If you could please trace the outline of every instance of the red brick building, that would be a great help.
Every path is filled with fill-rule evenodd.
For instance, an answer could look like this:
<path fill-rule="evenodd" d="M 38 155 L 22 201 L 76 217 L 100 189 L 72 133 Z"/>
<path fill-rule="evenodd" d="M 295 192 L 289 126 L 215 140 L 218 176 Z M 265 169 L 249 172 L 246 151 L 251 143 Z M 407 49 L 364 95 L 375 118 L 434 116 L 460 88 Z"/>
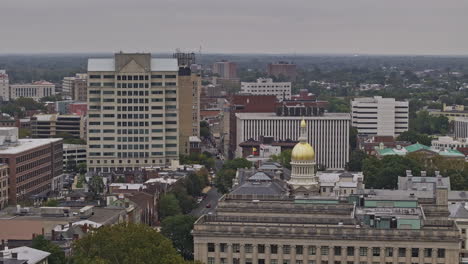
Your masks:
<path fill-rule="evenodd" d="M 229 101 L 230 105 L 229 124 L 229 148 L 228 152 L 229 158 L 234 158 L 235 150 L 239 142 L 236 142 L 237 134 L 236 135 L 237 128 L 236 117 L 236 113 L 270 113 L 275 112 L 276 102 L 277 99 L 275 95 L 232 95 Z"/>
<path fill-rule="evenodd" d="M 9 204 L 13 205 L 22 200 L 30 199 L 36 195 L 47 195 L 57 187 L 56 183 L 62 175 L 63 165 L 63 152 L 62 139 L 57 138 L 47 139 L 18 139 L 18 132 L 17 128 L 2 128 L 0 131 L 0 138 L 3 137 L 0 142 L 1 147 L 0 152 L 0 163 L 8 164 L 9 168 Z"/>
<path fill-rule="evenodd" d="M 295 80 L 297 76 L 297 69 L 296 65 L 291 63 L 285 62 L 279 62 L 277 63 L 272 63 L 268 64 L 267 68 L 267 72 L 269 76 L 273 76 L 278 78 L 282 76 L 285 77 L 290 80 Z"/>

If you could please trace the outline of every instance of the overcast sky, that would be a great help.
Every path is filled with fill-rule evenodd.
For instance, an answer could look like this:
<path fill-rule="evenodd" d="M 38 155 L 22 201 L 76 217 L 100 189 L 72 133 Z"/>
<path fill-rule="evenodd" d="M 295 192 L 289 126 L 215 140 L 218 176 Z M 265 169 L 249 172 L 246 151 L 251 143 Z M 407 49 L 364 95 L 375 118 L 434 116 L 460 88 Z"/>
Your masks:
<path fill-rule="evenodd" d="M 85 52 L 145 51 L 158 52 L 173 52 L 176 47 L 187 51 L 198 50 L 201 45 L 203 53 L 294 53 L 321 54 L 325 53 L 368 54 L 453 54 L 468 55 L 468 0 L 228 0 L 0 0 L 0 53 Z"/>

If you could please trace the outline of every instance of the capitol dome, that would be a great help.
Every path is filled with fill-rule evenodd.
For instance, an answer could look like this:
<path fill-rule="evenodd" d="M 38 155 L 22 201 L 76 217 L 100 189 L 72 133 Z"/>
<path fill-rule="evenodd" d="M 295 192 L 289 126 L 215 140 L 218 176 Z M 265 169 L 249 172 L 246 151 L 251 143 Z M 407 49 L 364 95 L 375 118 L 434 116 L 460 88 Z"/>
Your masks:
<path fill-rule="evenodd" d="M 306 142 L 305 138 L 301 138 L 306 136 L 305 135 L 301 135 L 300 142 L 296 144 L 292 151 L 291 156 L 291 160 L 294 161 L 301 161 L 312 160 L 312 162 L 315 158 L 315 152 L 313 148 L 310 144 Z M 301 130 L 305 130 L 306 126 L 306 124 L 305 120 L 301 120 Z"/>

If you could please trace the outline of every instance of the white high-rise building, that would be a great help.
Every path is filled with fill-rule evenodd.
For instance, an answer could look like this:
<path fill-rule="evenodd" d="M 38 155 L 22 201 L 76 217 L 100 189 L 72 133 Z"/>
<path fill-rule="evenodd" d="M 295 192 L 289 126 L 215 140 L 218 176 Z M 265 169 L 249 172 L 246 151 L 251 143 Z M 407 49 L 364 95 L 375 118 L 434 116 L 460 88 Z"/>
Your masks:
<path fill-rule="evenodd" d="M 383 98 L 380 96 L 373 96 L 375 97 L 361 98 L 356 98 L 351 102 L 352 112 L 352 125 L 357 128 L 359 134 L 368 135 L 393 136 L 398 136 L 403 132 L 408 131 L 409 109 L 409 105 L 408 101 L 397 101 L 393 98 Z"/>
<path fill-rule="evenodd" d="M 238 144 L 246 141 L 253 140 L 258 141 L 262 135 L 272 137 L 276 141 L 286 141 L 291 140 L 295 141 L 300 139 L 301 129 L 305 130 L 307 140 L 305 141 L 315 148 L 316 165 L 324 166 L 328 169 L 343 169 L 349 160 L 349 137 L 350 115 L 346 113 L 326 113 L 320 116 L 278 116 L 273 113 L 236 113 L 237 130 L 236 133 L 236 141 Z M 236 157 L 242 157 L 242 148 L 238 145 L 236 149 Z M 301 128 L 300 124 L 303 118 L 306 123 L 306 128 Z"/>
<path fill-rule="evenodd" d="M 0 101 L 8 101 L 10 100 L 9 89 L 9 79 L 8 75 L 5 70 L 0 70 Z"/>
<path fill-rule="evenodd" d="M 87 163 L 89 171 L 108 171 L 120 169 L 129 169 L 153 166 L 160 166 L 169 165 L 179 157 L 179 117 L 178 64 L 176 59 L 151 58 L 151 54 L 147 53 L 128 54 L 124 53 L 116 53 L 114 58 L 100 59 L 88 59 L 88 136 Z"/>
<path fill-rule="evenodd" d="M 291 82 L 275 82 L 270 78 L 260 78 L 255 82 L 241 82 L 241 93 L 245 94 L 260 95 L 275 95 L 278 100 L 287 100 L 291 99 Z"/>

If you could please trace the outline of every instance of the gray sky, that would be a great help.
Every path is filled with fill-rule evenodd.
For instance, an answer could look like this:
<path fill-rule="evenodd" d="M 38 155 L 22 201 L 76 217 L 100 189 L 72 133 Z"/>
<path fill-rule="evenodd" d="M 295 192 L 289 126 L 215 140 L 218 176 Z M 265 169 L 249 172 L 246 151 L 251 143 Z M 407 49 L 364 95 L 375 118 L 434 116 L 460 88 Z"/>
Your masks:
<path fill-rule="evenodd" d="M 201 44 L 203 52 L 210 53 L 351 53 L 384 54 L 457 54 L 468 55 L 468 0 L 229 0 L 17 0 L 0 0 L 0 53 L 83 52 L 145 51 L 160 52 L 172 52 L 176 47 L 186 50 L 198 50 Z"/>

